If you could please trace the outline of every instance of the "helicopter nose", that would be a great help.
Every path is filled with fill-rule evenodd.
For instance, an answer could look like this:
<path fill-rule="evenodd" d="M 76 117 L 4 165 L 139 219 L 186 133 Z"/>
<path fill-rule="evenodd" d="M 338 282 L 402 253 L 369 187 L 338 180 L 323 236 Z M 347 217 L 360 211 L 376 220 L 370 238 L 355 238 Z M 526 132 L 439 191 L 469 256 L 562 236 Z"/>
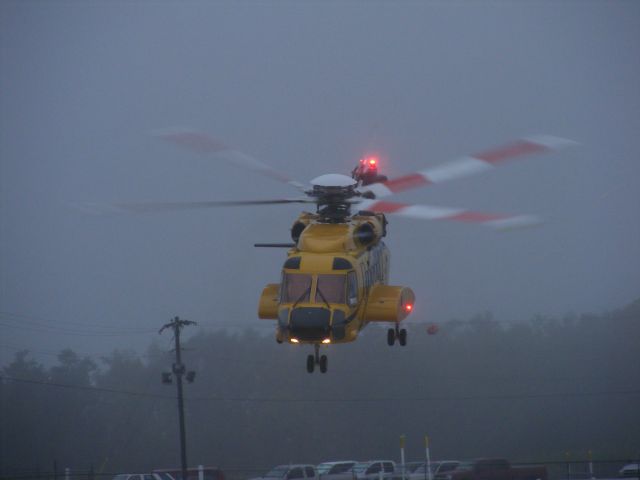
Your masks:
<path fill-rule="evenodd" d="M 290 318 L 289 327 L 290 335 L 300 340 L 312 341 L 317 340 L 321 341 L 329 337 L 331 330 L 330 321 L 331 315 L 331 311 L 325 308 L 309 307 L 299 307 L 292 310 Z"/>

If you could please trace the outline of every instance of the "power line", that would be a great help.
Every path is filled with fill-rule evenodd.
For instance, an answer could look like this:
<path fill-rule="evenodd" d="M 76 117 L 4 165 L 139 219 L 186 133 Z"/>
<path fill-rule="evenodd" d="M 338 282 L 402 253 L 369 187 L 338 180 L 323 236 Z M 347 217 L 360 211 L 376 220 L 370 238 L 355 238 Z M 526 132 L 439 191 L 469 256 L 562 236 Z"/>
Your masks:
<path fill-rule="evenodd" d="M 14 312 L 0 311 L 0 316 L 10 320 L 14 319 L 18 319 L 23 322 L 39 325 L 50 326 L 53 322 L 57 325 L 63 325 L 94 328 L 103 329 L 121 328 L 121 326 L 115 326 L 110 324 L 106 325 L 104 323 L 82 322 L 56 318 L 55 320 L 38 316 L 28 315 Z"/>
<path fill-rule="evenodd" d="M 96 331 L 84 330 L 74 330 L 51 326 L 25 325 L 15 325 L 4 322 L 0 322 L 0 325 L 9 328 L 17 329 L 37 333 L 47 333 L 67 335 L 104 337 L 117 336 L 124 336 L 141 334 L 148 335 L 154 333 L 153 329 L 145 330 L 140 329 L 132 330 L 115 330 L 111 331 L 103 330 Z"/>
<path fill-rule="evenodd" d="M 156 394 L 115 389 L 103 387 L 79 385 L 64 384 L 55 382 L 21 379 L 9 376 L 0 375 L 0 380 L 7 380 L 13 382 L 46 386 L 75 390 L 80 390 L 94 392 L 101 392 L 127 395 L 139 397 L 174 399 L 174 397 L 166 395 Z"/>
<path fill-rule="evenodd" d="M 494 400 L 519 400 L 561 398 L 574 398 L 604 396 L 631 396 L 640 395 L 640 389 L 630 389 L 628 390 L 607 390 L 591 392 L 572 392 L 525 394 L 465 395 L 447 395 L 400 397 L 381 397 L 323 398 L 289 398 L 277 397 L 209 396 L 185 398 L 186 401 L 236 402 L 259 403 L 367 403 L 390 402 L 414 402 L 447 401 Z M 174 399 L 175 397 L 166 395 L 115 389 L 93 386 L 84 386 L 34 380 L 21 379 L 0 374 L 0 379 L 21 383 L 34 384 L 45 386 L 128 395 L 142 397 L 169 399 Z"/>
<path fill-rule="evenodd" d="M 12 328 L 18 328 L 27 329 L 28 326 L 38 332 L 37 328 L 46 331 L 53 331 L 74 334 L 122 334 L 151 333 L 155 330 L 138 328 L 137 329 L 123 328 L 119 326 L 81 322 L 77 322 L 66 320 L 49 320 L 41 317 L 31 316 L 13 312 L 0 311 L 0 317 L 6 322 L 20 323 L 17 325 L 2 323 L 2 325 Z M 65 324 L 71 327 L 84 327 L 80 330 L 71 328 L 60 327 Z"/>

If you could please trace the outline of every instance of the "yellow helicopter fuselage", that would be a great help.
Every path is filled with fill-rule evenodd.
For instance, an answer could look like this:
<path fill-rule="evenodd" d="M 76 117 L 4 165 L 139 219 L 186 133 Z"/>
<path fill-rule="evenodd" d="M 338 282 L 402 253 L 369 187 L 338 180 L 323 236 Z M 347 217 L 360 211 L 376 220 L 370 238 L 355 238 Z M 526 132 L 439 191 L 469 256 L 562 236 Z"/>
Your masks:
<path fill-rule="evenodd" d="M 390 253 L 382 239 L 385 235 L 386 220 L 383 214 L 361 212 L 338 223 L 322 222 L 318 214 L 302 213 L 292 227 L 292 235 L 295 245 L 288 252 L 287 259 L 283 266 L 280 284 L 268 284 L 260 297 L 259 318 L 277 320 L 276 338 L 278 342 L 325 344 L 350 342 L 355 340 L 362 329 L 371 321 L 392 322 L 397 326 L 412 311 L 415 298 L 411 288 L 388 285 Z"/>

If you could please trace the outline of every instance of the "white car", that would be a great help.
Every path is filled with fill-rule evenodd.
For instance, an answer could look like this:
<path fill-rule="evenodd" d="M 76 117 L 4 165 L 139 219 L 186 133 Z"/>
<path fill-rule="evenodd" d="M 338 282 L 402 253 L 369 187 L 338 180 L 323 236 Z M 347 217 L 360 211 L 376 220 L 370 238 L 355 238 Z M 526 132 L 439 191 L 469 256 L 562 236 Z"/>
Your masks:
<path fill-rule="evenodd" d="M 460 463 L 459 461 L 435 461 L 430 462 L 431 472 L 431 477 L 427 473 L 426 462 L 409 462 L 405 464 L 405 469 L 404 480 L 433 480 L 437 474 L 445 474 L 455 469 Z M 393 476 L 393 480 L 402 480 L 402 466 L 397 464 L 395 476 Z"/>
<path fill-rule="evenodd" d="M 113 480 L 175 480 L 169 474 L 155 473 L 146 473 L 144 474 L 119 474 L 114 477 Z"/>
<path fill-rule="evenodd" d="M 438 475 L 445 475 L 450 472 L 456 469 L 460 465 L 461 461 L 438 461 L 430 463 L 431 471 L 431 479 L 433 479 Z M 426 464 L 424 464 L 414 471 L 410 479 L 411 480 L 423 480 L 426 476 Z"/>
<path fill-rule="evenodd" d="M 250 480 L 318 480 L 318 476 L 314 465 L 302 464 L 294 464 L 290 465 L 280 465 L 275 467 L 262 477 L 258 477 Z"/>
<path fill-rule="evenodd" d="M 366 462 L 359 462 L 353 467 L 353 471 L 357 480 L 367 480 L 390 479 L 393 477 L 396 469 L 395 462 L 388 460 L 371 460 Z"/>
<path fill-rule="evenodd" d="M 320 480 L 350 480 L 356 477 L 353 471 L 354 466 L 359 462 L 348 460 L 350 461 L 340 461 L 324 462 L 316 466 L 316 469 Z"/>
<path fill-rule="evenodd" d="M 630 478 L 640 478 L 640 463 L 633 464 L 628 464 L 623 467 L 619 472 L 619 477 Z"/>

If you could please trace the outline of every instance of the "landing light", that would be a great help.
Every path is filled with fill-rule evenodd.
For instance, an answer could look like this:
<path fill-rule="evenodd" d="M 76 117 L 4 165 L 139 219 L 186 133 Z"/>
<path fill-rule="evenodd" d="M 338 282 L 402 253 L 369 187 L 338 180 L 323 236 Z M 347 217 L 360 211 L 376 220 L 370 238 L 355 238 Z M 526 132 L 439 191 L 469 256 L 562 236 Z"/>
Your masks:
<path fill-rule="evenodd" d="M 295 338 L 292 338 L 290 339 L 291 343 L 297 343 L 295 344 L 299 343 L 299 340 Z"/>
<path fill-rule="evenodd" d="M 330 338 L 327 338 L 321 341 L 323 342 L 321 343 L 326 344 L 330 344 L 331 342 Z"/>

